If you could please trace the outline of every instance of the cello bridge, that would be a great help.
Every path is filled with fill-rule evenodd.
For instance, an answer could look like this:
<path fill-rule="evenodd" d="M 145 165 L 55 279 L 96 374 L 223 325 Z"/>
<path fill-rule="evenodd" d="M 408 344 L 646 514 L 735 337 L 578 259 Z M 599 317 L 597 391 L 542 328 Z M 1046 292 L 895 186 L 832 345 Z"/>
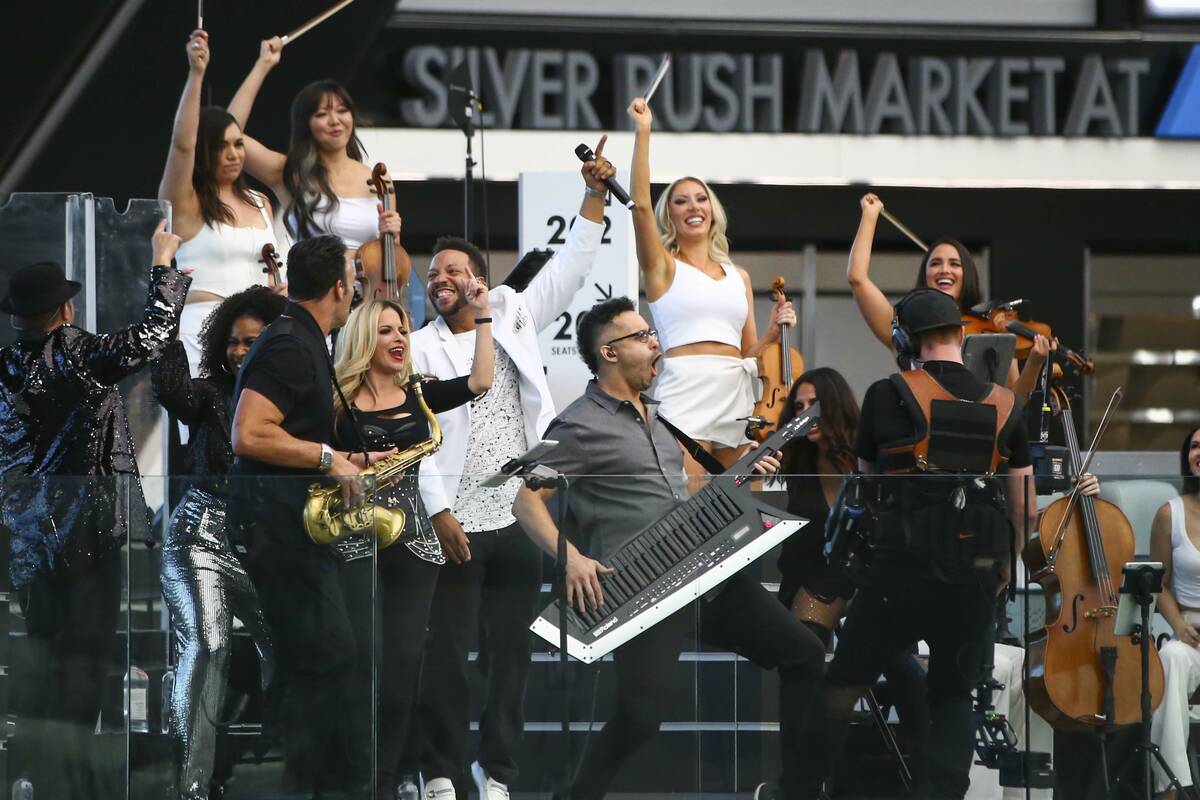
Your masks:
<path fill-rule="evenodd" d="M 1115 606 L 1110 606 L 1106 605 L 1095 609 L 1084 612 L 1084 616 L 1089 619 L 1108 618 L 1115 616 L 1117 609 Z"/>

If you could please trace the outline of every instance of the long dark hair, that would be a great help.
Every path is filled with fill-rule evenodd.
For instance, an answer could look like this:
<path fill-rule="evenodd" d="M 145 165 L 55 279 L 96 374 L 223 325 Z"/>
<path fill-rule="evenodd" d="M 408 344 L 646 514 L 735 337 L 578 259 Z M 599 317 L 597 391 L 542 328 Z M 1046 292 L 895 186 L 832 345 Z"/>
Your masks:
<path fill-rule="evenodd" d="M 1183 476 L 1182 489 L 1182 494 L 1200 494 L 1200 476 L 1196 476 L 1191 470 L 1189 460 L 1189 453 L 1192 439 L 1200 429 L 1199 426 L 1192 429 L 1183 440 L 1180 450 L 1180 469 Z"/>
<path fill-rule="evenodd" d="M 303 239 L 318 233 L 314 220 L 315 211 L 323 202 L 330 212 L 338 205 L 338 199 L 333 190 L 310 128 L 310 119 L 329 95 L 338 98 L 350 111 L 353 127 L 346 149 L 347 156 L 360 162 L 364 160 L 365 151 L 357 134 L 359 121 L 356 108 L 348 92 L 337 81 L 321 80 L 304 87 L 296 96 L 291 107 L 291 138 L 283 172 L 283 183 L 290 196 L 284 221 L 290 234 L 297 239 Z"/>
<path fill-rule="evenodd" d="M 931 243 L 921 261 L 914 288 L 929 288 L 926 275 L 929 260 L 933 252 L 939 245 L 946 244 L 953 246 L 958 252 L 963 270 L 962 287 L 959 299 L 960 311 L 966 311 L 981 302 L 983 297 L 977 268 L 969 251 L 962 243 L 955 239 L 947 237 L 942 237 Z"/>
<path fill-rule="evenodd" d="M 843 474 L 852 472 L 855 466 L 854 443 L 860 420 L 860 410 L 851 388 L 842 375 L 832 368 L 823 367 L 806 371 L 792 385 L 780 417 L 780 427 L 796 417 L 796 391 L 802 383 L 811 384 L 815 390 L 816 398 L 820 405 L 820 429 L 822 438 L 825 442 L 830 463 Z M 802 437 L 791 442 L 785 449 L 781 467 L 783 475 L 803 475 L 816 474 L 818 469 L 818 445 Z"/>
<path fill-rule="evenodd" d="M 263 286 L 253 286 L 224 299 L 204 322 L 199 338 L 201 352 L 200 375 L 222 384 L 227 384 L 227 389 L 232 390 L 236 376 L 229 371 L 226 355 L 226 346 L 235 321 L 244 316 L 252 317 L 266 326 L 275 320 L 282 312 L 286 304 L 286 298 Z"/>
<path fill-rule="evenodd" d="M 202 218 L 207 226 L 219 222 L 232 225 L 236 222 L 236 215 L 233 209 L 220 200 L 218 191 L 217 174 L 226 131 L 230 125 L 237 125 L 235 118 L 220 106 L 207 106 L 200 109 L 192 179 L 193 187 L 198 199 Z M 235 180 L 232 187 L 235 195 L 249 206 L 260 205 L 247 186 L 243 171 Z"/>

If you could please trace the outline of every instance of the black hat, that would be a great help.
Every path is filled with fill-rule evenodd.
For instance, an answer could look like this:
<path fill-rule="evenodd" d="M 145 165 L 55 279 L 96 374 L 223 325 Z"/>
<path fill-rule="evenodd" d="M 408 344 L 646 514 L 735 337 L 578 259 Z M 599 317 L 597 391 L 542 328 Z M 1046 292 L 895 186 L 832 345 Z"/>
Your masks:
<path fill-rule="evenodd" d="M 937 289 L 920 288 L 911 291 L 898 301 L 895 308 L 899 323 L 911 334 L 946 327 L 959 327 L 963 325 L 958 304 L 951 296 Z"/>
<path fill-rule="evenodd" d="M 41 262 L 18 269 L 9 279 L 9 294 L 0 301 L 0 312 L 24 317 L 36 315 L 55 308 L 74 296 L 82 288 L 80 283 L 66 279 L 63 269 L 59 264 L 51 262 Z"/>

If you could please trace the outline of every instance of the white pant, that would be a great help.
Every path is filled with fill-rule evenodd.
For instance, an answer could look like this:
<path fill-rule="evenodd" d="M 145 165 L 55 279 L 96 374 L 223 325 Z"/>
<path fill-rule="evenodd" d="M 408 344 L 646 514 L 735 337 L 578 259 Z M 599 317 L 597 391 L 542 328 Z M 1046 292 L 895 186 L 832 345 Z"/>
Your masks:
<path fill-rule="evenodd" d="M 1200 651 L 1174 638 L 1165 644 L 1159 653 L 1164 672 L 1164 692 L 1162 701 L 1153 716 L 1151 738 L 1159 747 L 1165 760 L 1181 784 L 1185 786 L 1193 785 L 1190 766 L 1186 751 L 1190 724 L 1195 719 L 1190 712 L 1190 698 L 1200 684 Z M 1157 791 L 1165 790 L 1168 782 L 1158 764 L 1154 763 Z M 1192 624 L 1200 615 L 1188 611 L 1185 615 Z"/>
<path fill-rule="evenodd" d="M 1019 746 L 1024 748 L 1025 732 L 1025 698 L 1023 690 L 1022 673 L 1025 653 L 1024 649 L 1002 644 L 995 644 L 993 678 L 1006 687 L 993 693 L 993 704 L 998 712 L 1005 714 L 1013 728 Z M 999 771 L 973 764 L 970 773 L 970 785 L 965 800 L 981 800 L 997 798 L 1025 798 L 1024 788 L 1002 788 L 999 784 Z M 1047 723 L 1034 713 L 1031 717 L 1030 749 L 1034 751 L 1052 753 L 1053 743 L 1052 731 Z M 1050 800 L 1053 791 L 1040 789 L 1031 791 L 1031 797 L 1041 800 Z"/>

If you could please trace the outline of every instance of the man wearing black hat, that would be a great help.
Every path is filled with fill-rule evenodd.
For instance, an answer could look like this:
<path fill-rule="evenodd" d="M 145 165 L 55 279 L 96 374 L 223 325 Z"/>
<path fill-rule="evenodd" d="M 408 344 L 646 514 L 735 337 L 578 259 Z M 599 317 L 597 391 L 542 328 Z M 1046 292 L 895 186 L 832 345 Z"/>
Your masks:
<path fill-rule="evenodd" d="M 932 725 L 918 746 L 921 771 L 917 797 L 962 799 L 968 787 L 974 740 L 971 694 L 982 667 L 998 590 L 1007 582 L 1014 536 L 1033 525 L 1034 502 L 1026 509 L 1026 489 L 1033 471 L 1020 401 L 1008 389 L 979 381 L 961 363 L 963 334 L 958 307 L 951 297 L 935 289 L 916 289 L 897 302 L 892 337 L 898 357 L 914 359 L 919 368 L 874 383 L 865 394 L 856 445 L 859 470 L 875 477 L 873 551 L 844 625 L 828 675 L 827 726 L 805 753 L 806 797 L 816 797 L 841 748 L 854 702 L 876 681 L 885 663 L 923 639 L 930 647 L 928 689 Z M 992 476 L 1007 464 L 1006 485 Z"/>
<path fill-rule="evenodd" d="M 169 265 L 182 240 L 165 231 L 165 220 L 153 236 L 154 265 L 143 319 L 128 328 L 99 336 L 75 326 L 74 297 L 81 285 L 67 279 L 58 264 L 38 263 L 14 272 L 0 307 L 19 331 L 16 343 L 0 351 L 0 521 L 10 533 L 11 580 L 24 614 L 28 652 L 10 690 L 19 719 L 8 774 L 30 780 L 38 797 L 100 800 L 103 791 L 89 762 L 103 685 L 110 666 L 120 604 L 121 546 L 132 535 L 144 535 L 148 526 L 132 441 L 117 382 L 152 363 L 175 336 L 190 278 Z"/>

